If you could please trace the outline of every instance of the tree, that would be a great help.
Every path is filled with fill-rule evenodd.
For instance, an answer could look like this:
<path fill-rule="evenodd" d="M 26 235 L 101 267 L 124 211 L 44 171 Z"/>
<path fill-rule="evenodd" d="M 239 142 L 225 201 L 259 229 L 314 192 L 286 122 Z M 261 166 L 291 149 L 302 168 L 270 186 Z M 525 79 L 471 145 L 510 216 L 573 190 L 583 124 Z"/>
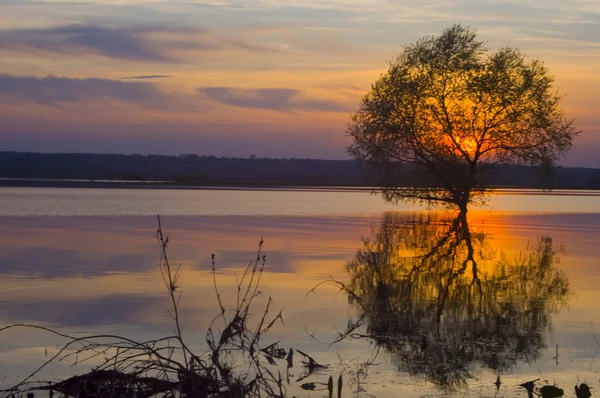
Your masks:
<path fill-rule="evenodd" d="M 384 198 L 389 201 L 409 200 L 451 204 L 466 212 L 468 204 L 485 193 L 486 177 L 497 164 L 517 164 L 539 166 L 551 171 L 559 158 L 571 148 L 573 139 L 580 133 L 559 106 L 561 97 L 553 86 L 553 78 L 540 60 L 530 60 L 517 49 L 506 47 L 492 53 L 477 38 L 475 32 L 456 24 L 438 36 L 425 37 L 410 45 L 390 64 L 388 71 L 376 80 L 362 100 L 360 108 L 353 116 L 347 132 L 353 140 L 347 151 L 352 157 L 364 163 L 379 177 L 378 184 L 382 186 Z"/>

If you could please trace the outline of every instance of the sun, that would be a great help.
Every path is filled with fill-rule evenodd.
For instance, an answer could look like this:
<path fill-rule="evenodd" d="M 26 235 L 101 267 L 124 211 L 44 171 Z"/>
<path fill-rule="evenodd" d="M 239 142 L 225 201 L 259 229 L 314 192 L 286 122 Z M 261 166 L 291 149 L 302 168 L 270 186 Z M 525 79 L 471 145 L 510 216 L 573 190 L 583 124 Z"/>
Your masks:
<path fill-rule="evenodd" d="M 473 153 L 475 152 L 477 148 L 477 144 L 476 140 L 470 137 L 464 137 L 458 141 L 458 144 L 462 150 L 468 153 Z"/>

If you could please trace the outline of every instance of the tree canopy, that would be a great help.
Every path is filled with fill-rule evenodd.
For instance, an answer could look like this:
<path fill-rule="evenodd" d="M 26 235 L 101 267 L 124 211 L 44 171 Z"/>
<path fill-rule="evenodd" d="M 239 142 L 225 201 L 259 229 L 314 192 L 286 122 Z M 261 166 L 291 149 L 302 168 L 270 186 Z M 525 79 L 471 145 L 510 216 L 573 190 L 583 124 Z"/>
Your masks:
<path fill-rule="evenodd" d="M 553 85 L 553 78 L 540 60 L 531 60 L 517 49 L 506 46 L 492 53 L 471 29 L 456 24 L 438 36 L 425 37 L 410 45 L 390 64 L 388 71 L 373 83 L 347 129 L 353 141 L 347 150 L 352 157 L 365 163 L 379 178 L 377 182 L 383 189 L 384 198 L 390 201 L 410 200 L 448 203 L 466 210 L 468 203 L 485 192 L 486 177 L 496 164 L 519 164 L 541 166 L 550 170 L 571 147 L 573 140 L 579 133 L 560 106 L 561 97 Z"/>

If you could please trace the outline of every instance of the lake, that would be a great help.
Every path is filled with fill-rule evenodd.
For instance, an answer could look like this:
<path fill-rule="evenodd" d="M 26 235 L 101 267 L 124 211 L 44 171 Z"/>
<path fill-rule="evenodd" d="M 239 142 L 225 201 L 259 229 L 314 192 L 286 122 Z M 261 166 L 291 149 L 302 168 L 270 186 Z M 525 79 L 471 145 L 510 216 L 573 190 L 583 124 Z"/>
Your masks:
<path fill-rule="evenodd" d="M 168 253 L 170 262 L 180 268 L 181 325 L 192 349 L 203 350 L 207 327 L 220 310 L 213 284 L 211 254 L 215 255 L 216 280 L 225 307 L 234 304 L 237 284 L 247 264 L 255 259 L 260 238 L 266 259 L 256 308 L 273 299 L 273 315 L 283 308 L 283 324 L 278 323 L 265 337 L 265 343 L 280 341 L 280 346 L 299 349 L 330 368 L 304 381 L 326 382 L 328 375 L 344 374 L 345 392 L 382 397 L 439 396 L 528 396 L 518 384 L 539 378 L 538 385 L 555 384 L 573 397 L 575 383 L 587 382 L 593 390 L 599 388 L 600 314 L 600 191 L 503 191 L 491 196 L 486 205 L 470 209 L 467 220 L 458 220 L 453 212 L 433 211 L 414 205 L 392 206 L 365 191 L 327 189 L 249 190 L 0 188 L 0 326 L 17 323 L 35 324 L 78 335 L 112 333 L 147 341 L 172 333 L 169 300 L 158 267 L 160 247 L 156 240 L 157 214 L 161 215 L 163 232 L 169 237 Z M 0 333 L 0 386 L 12 386 L 54 354 L 65 340 L 40 330 L 12 329 Z M 67 361 L 50 365 L 37 376 L 44 381 L 87 371 L 98 358 L 72 368 Z M 324 396 L 326 392 L 298 391 L 299 396 Z M 354 295 L 341 290 L 331 279 L 344 283 Z M 498 393 L 494 384 L 500 374 L 502 383 Z M 334 344 L 329 344 L 348 331 L 348 337 Z M 373 364 L 361 369 L 361 364 L 371 359 Z"/>

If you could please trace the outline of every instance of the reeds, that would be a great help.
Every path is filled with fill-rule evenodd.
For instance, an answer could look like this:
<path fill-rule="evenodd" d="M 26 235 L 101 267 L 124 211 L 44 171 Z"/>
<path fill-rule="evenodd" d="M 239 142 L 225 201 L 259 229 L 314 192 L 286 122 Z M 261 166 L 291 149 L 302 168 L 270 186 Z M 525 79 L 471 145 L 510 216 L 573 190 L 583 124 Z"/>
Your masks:
<path fill-rule="evenodd" d="M 271 316 L 273 302 L 270 296 L 263 308 L 255 308 L 254 301 L 262 293 L 258 290 L 267 257 L 262 252 L 262 238 L 259 244 L 255 259 L 247 265 L 237 285 L 237 295 L 234 307 L 228 311 L 223 304 L 217 283 L 214 253 L 212 257 L 212 276 L 219 312 L 206 331 L 207 350 L 199 354 L 192 351 L 186 342 L 181 326 L 180 308 L 181 292 L 179 284 L 179 268 L 174 268 L 169 262 L 167 252 L 169 240 L 163 231 L 159 216 L 156 236 L 160 249 L 159 267 L 171 305 L 170 313 L 174 324 L 173 334 L 156 340 L 138 341 L 123 336 L 108 334 L 87 335 L 83 337 L 68 334 L 43 326 L 15 324 L 0 328 L 0 332 L 20 328 L 37 329 L 56 335 L 66 340 L 59 350 L 13 388 L 0 392 L 0 398 L 30 395 L 35 391 L 47 391 L 49 396 L 98 398 L 111 397 L 129 398 L 160 397 L 202 398 L 231 397 L 287 397 L 287 387 L 293 384 L 303 389 L 314 390 L 317 383 L 299 383 L 318 370 L 325 368 L 307 354 L 297 350 L 300 355 L 303 374 L 295 380 L 291 380 L 290 371 L 294 364 L 294 348 L 284 349 L 276 343 L 263 347 L 260 340 L 277 324 L 283 322 L 282 310 Z M 75 364 L 99 361 L 88 373 L 56 382 L 33 381 L 41 370 L 55 362 L 70 360 Z M 333 383 L 332 378 L 325 388 L 333 396 Z M 341 397 L 342 381 L 340 376 L 337 397 Z M 260 314 L 256 322 L 249 321 L 256 313 Z"/>

